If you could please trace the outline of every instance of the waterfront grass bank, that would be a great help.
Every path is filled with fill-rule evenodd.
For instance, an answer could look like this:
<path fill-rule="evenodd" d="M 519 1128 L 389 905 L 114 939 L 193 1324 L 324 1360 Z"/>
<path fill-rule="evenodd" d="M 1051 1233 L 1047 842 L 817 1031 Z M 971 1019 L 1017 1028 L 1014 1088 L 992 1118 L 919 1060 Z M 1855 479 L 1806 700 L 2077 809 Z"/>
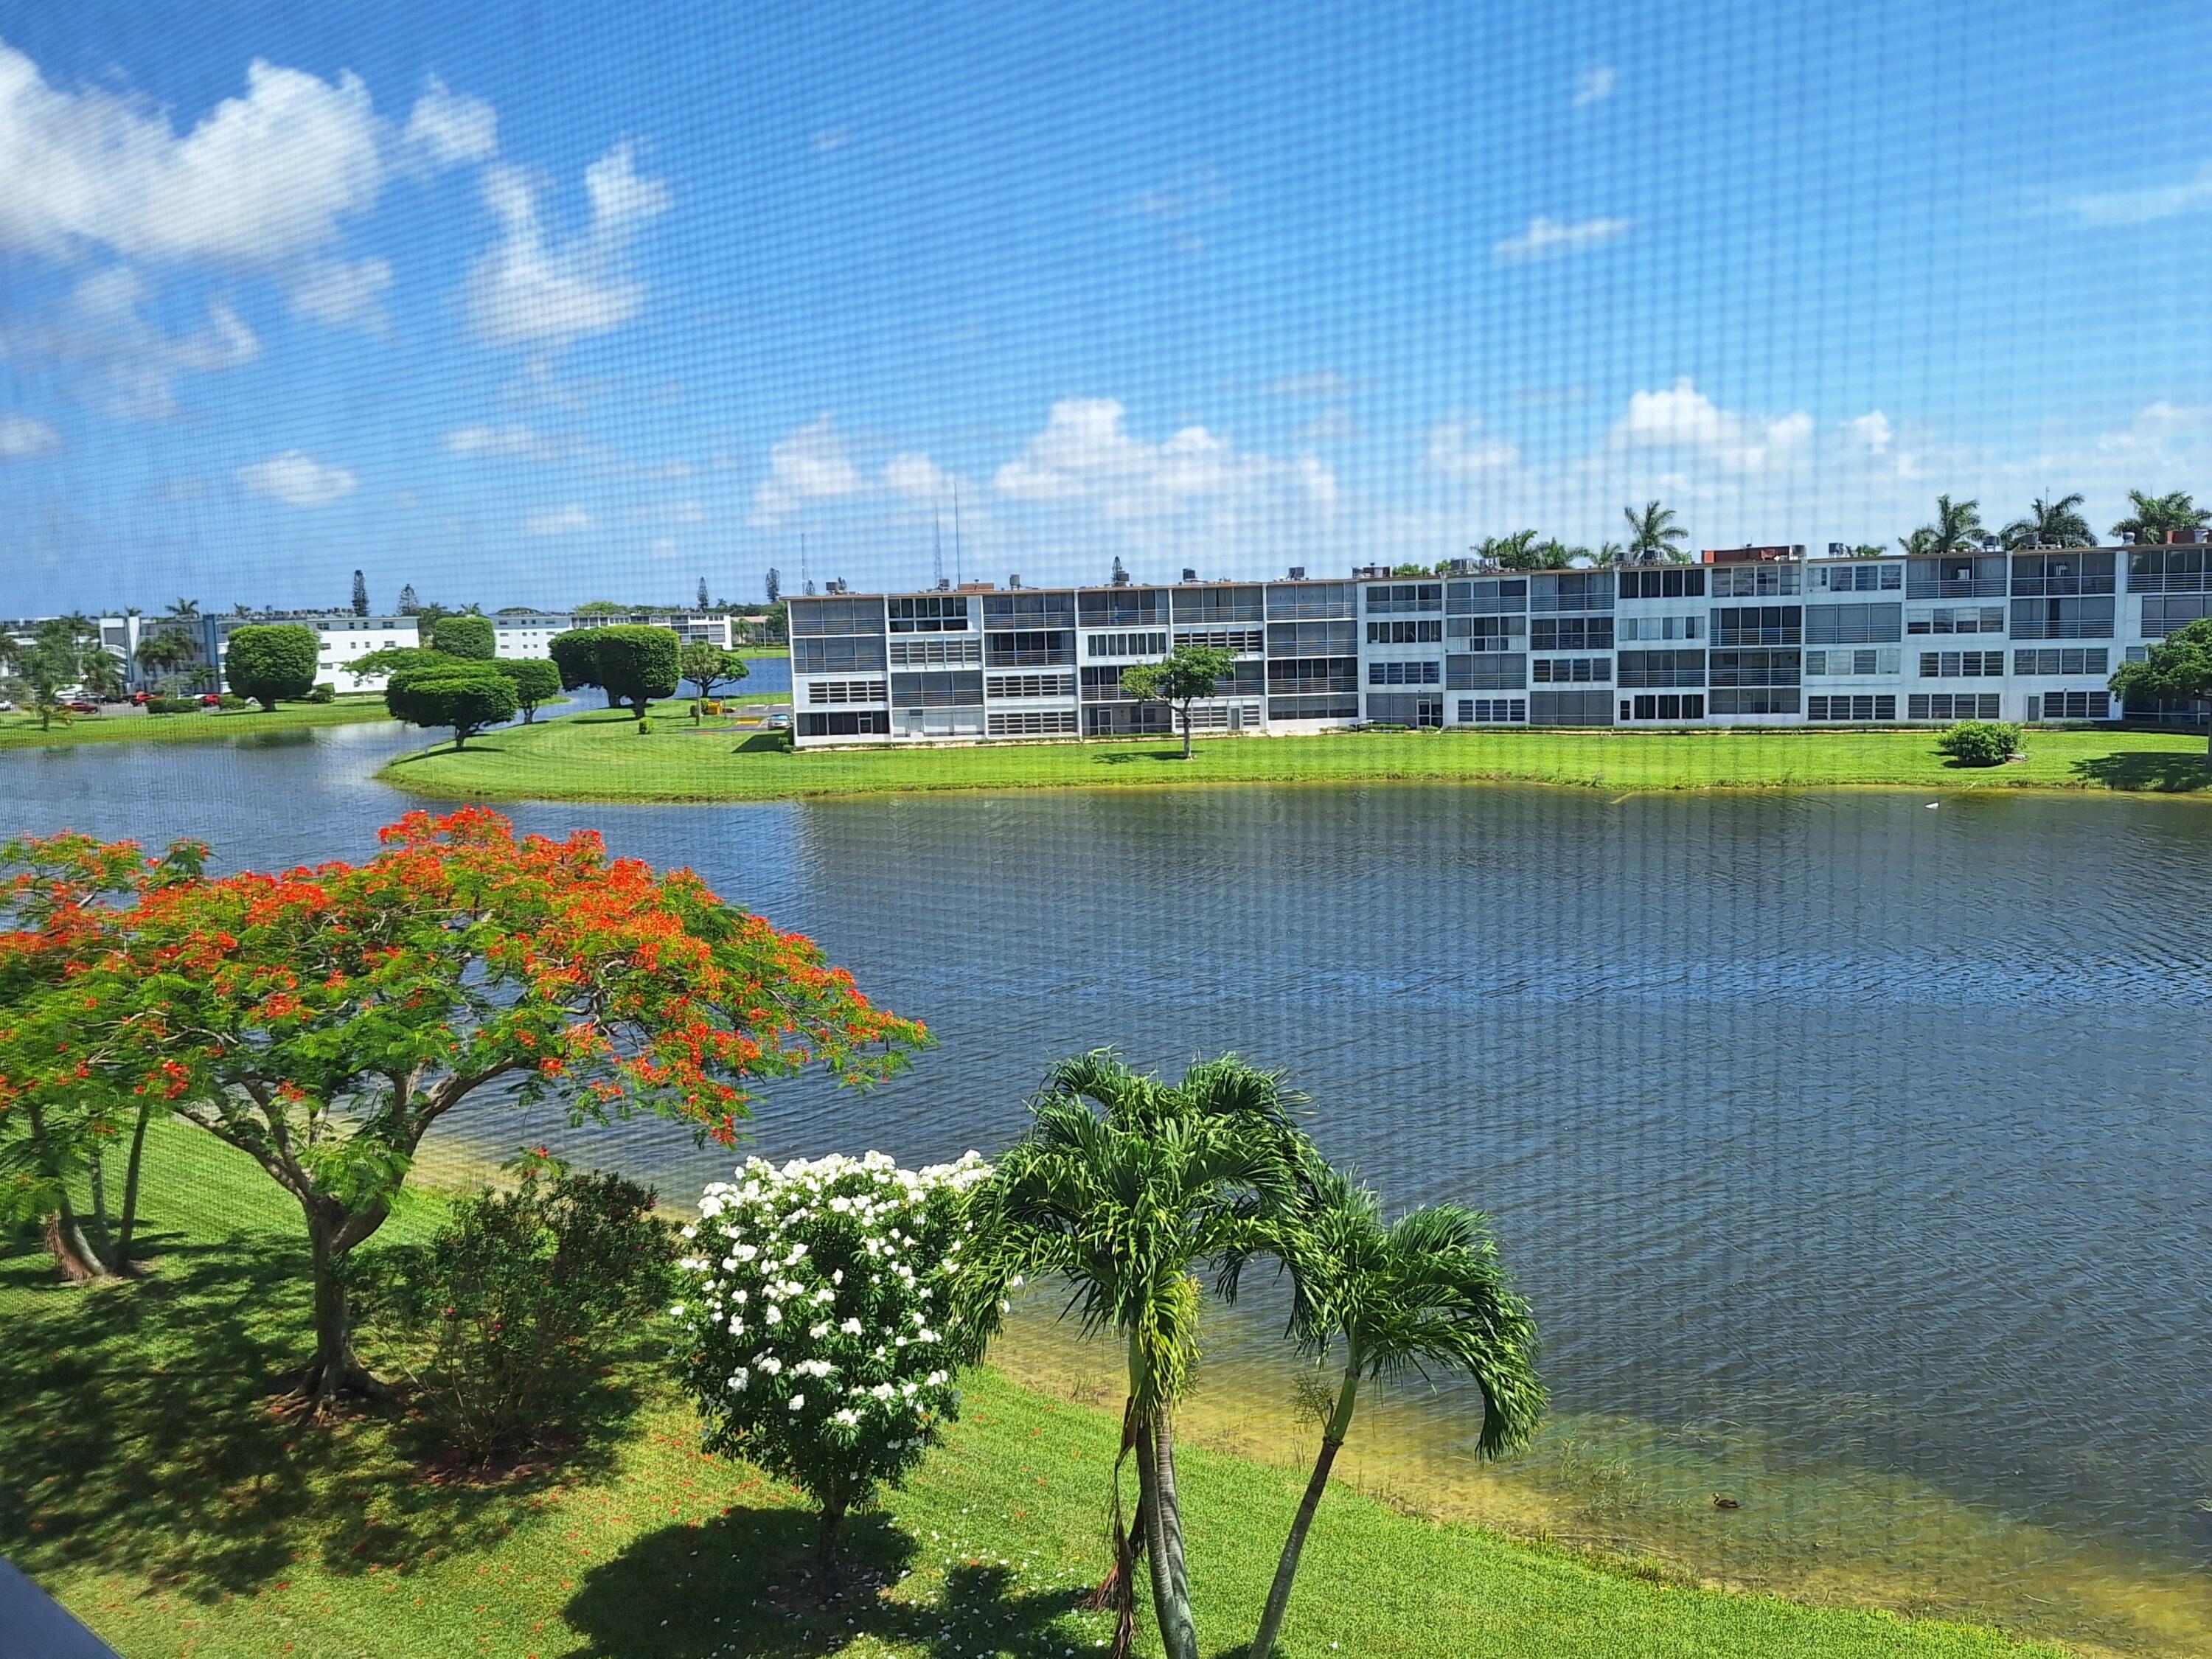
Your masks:
<path fill-rule="evenodd" d="M 605 1409 L 563 1460 L 487 1483 L 440 1475 L 401 1417 L 375 1413 L 317 1429 L 274 1407 L 269 1380 L 310 1347 L 307 1263 L 297 1217 L 258 1170 L 195 1131 L 156 1131 L 148 1164 L 148 1220 L 160 1270 L 149 1280 L 76 1291 L 57 1288 L 34 1240 L 8 1243 L 0 1267 L 0 1548 L 131 1659 L 198 1653 L 544 1656 L 844 1653 L 862 1659 L 1090 1652 L 1109 1631 L 1079 1600 L 1106 1559 L 1103 1492 L 1117 1436 L 1115 1415 L 1024 1389 L 988 1369 L 973 1376 L 962 1421 L 905 1492 L 848 1527 L 862 1582 L 826 1606 L 811 1572 L 814 1519 L 793 1492 L 744 1465 L 702 1456 L 690 1410 L 661 1379 L 650 1332 L 622 1359 Z M 1577 1656 L 1653 1659 L 1728 1653 L 1740 1659 L 2055 1659 L 2059 1652 L 1972 1628 L 1698 1589 L 1658 1570 L 1632 1571 L 1401 1512 L 1351 1491 L 1336 1492 L 1316 1528 L 1285 1637 L 1286 1654 Z M 1216 1652 L 1249 1634 L 1301 1483 L 1298 1473 L 1193 1447 L 1182 1469 L 1200 1624 Z M 441 1201 L 416 1194 L 386 1225 L 392 1243 L 426 1236 Z"/>
<path fill-rule="evenodd" d="M 1936 729 L 1620 731 L 1492 729 L 1203 740 L 1186 763 L 1176 744 L 1156 740 L 792 752 L 781 734 L 691 725 L 684 703 L 656 707 L 652 729 L 641 734 L 625 713 L 593 711 L 550 723 L 486 734 L 457 753 L 448 744 L 395 760 L 379 776 L 402 789 L 438 798 L 625 802 L 716 802 L 959 789 L 1108 788 L 1242 783 L 1528 783 L 1626 791 L 1887 786 L 1931 790 L 2028 788 L 2172 793 L 2212 791 L 2203 735 L 2179 732 L 2057 728 L 2030 731 L 2024 760 L 1980 770 L 1954 766 L 1936 750 Z"/>
<path fill-rule="evenodd" d="M 66 726 L 58 721 L 42 731 L 35 714 L 0 714 L 0 750 L 66 746 L 110 742 L 161 742 L 206 740 L 265 732 L 389 720 L 381 694 L 363 694 L 323 703 L 280 702 L 275 711 L 264 712 L 258 707 L 161 715 L 118 712 L 79 717 Z"/>

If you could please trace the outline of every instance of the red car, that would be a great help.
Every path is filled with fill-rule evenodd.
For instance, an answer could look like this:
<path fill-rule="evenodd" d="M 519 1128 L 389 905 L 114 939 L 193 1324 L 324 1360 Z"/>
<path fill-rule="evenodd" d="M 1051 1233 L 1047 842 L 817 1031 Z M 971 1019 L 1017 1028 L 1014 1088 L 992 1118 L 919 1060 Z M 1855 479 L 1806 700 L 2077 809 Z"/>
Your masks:
<path fill-rule="evenodd" d="M 216 708 L 220 707 L 221 699 L 218 694 L 210 693 L 203 695 L 200 699 L 201 705 L 204 708 Z"/>
<path fill-rule="evenodd" d="M 71 714 L 96 715 L 101 713 L 101 704 L 96 701 L 81 698 L 69 702 L 64 706 Z"/>

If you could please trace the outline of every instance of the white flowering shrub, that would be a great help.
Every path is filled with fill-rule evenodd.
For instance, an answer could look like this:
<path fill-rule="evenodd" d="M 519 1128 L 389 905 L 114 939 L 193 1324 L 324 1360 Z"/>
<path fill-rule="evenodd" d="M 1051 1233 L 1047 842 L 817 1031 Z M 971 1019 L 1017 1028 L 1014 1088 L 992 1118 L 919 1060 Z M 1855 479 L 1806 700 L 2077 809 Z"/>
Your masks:
<path fill-rule="evenodd" d="M 680 1267 L 684 1299 L 672 1310 L 686 1334 L 678 1356 L 705 1426 L 705 1449 L 743 1456 L 800 1486 L 822 1507 L 823 1554 L 834 1553 L 838 1523 L 884 1485 L 898 1486 L 958 1411 L 957 1370 L 979 1358 L 991 1322 L 987 1309 L 963 1309 L 963 1255 L 972 1238 L 967 1196 L 989 1173 L 972 1152 L 957 1163 L 908 1171 L 882 1153 L 857 1159 L 839 1156 L 776 1166 L 750 1159 L 735 1181 L 708 1187 Z"/>

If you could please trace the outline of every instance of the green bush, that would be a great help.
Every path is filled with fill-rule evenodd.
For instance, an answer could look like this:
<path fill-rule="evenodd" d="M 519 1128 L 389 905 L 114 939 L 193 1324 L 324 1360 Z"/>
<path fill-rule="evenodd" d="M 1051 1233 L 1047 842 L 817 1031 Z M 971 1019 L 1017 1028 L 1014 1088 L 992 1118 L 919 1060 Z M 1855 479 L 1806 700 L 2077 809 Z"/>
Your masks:
<path fill-rule="evenodd" d="M 273 711 L 277 700 L 303 698 L 313 689 L 319 648 L 319 637 L 313 629 L 296 624 L 250 624 L 235 629 L 229 636 L 226 661 L 226 677 L 232 693 L 259 702 L 265 711 Z"/>
<path fill-rule="evenodd" d="M 539 1152 L 525 1159 L 514 1192 L 483 1191 L 455 1205 L 447 1221 L 428 1244 L 382 1251 L 363 1267 L 363 1304 L 368 1316 L 414 1346 L 425 1402 L 455 1452 L 481 1461 L 562 1433 L 572 1427 L 597 1387 L 614 1340 L 643 1327 L 672 1296 L 677 1238 L 653 1213 L 655 1192 L 615 1174 L 571 1171 Z"/>
<path fill-rule="evenodd" d="M 526 724 L 532 722 L 537 708 L 555 699 L 562 688 L 560 672 L 554 662 L 546 659 L 499 659 L 494 666 L 514 684 L 517 703 Z"/>
<path fill-rule="evenodd" d="M 514 684 L 490 664 L 454 660 L 443 665 L 404 668 L 392 674 L 384 694 L 387 709 L 396 719 L 426 728 L 449 727 L 455 732 L 455 748 L 464 747 L 468 735 L 514 717 L 518 707 Z"/>
<path fill-rule="evenodd" d="M 226 691 L 217 694 L 217 707 L 223 710 L 236 710 L 245 708 L 248 699 L 232 692 Z"/>
<path fill-rule="evenodd" d="M 679 681 L 680 641 L 672 629 L 652 626 L 621 624 L 595 629 L 592 653 L 595 682 L 606 690 L 611 704 L 628 704 L 641 720 L 651 700 L 672 696 Z"/>
<path fill-rule="evenodd" d="M 162 715 L 197 712 L 202 706 L 197 697 L 149 696 L 144 706 L 149 714 Z"/>
<path fill-rule="evenodd" d="M 334 683 L 319 682 L 307 695 L 305 701 L 312 704 L 320 705 L 330 704 L 335 701 L 336 693 Z"/>
<path fill-rule="evenodd" d="M 2002 722 L 1972 720 L 1954 724 L 1939 738 L 1936 745 L 1938 751 L 1951 757 L 1958 764 L 1966 767 L 1988 767 L 2001 764 L 2020 750 L 2022 737 L 2018 726 Z"/>
<path fill-rule="evenodd" d="M 578 628 L 554 636 L 548 643 L 549 656 L 559 675 L 562 690 L 571 690 L 599 686 L 596 660 L 596 638 L 602 629 Z"/>
<path fill-rule="evenodd" d="M 495 626 L 490 620 L 480 616 L 460 614 L 437 617 L 431 632 L 430 647 L 445 655 L 463 659 L 491 661 L 496 655 Z"/>
<path fill-rule="evenodd" d="M 651 734 L 652 727 L 652 721 L 649 716 L 640 715 L 635 728 L 636 733 L 641 736 Z"/>

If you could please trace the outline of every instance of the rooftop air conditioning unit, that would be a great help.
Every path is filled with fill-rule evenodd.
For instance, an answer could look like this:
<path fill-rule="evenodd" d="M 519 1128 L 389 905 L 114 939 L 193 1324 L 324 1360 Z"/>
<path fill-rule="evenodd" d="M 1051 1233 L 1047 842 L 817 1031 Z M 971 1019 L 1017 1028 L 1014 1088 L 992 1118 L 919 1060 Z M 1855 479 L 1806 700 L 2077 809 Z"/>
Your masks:
<path fill-rule="evenodd" d="M 1181 573 L 1181 582 L 1187 584 L 1194 583 L 1197 580 L 1197 573 L 1194 568 L 1183 568 Z"/>
<path fill-rule="evenodd" d="M 1019 590 L 1022 586 L 1022 581 L 1018 574 L 1011 574 L 1008 579 L 1007 586 L 1010 590 Z"/>
<path fill-rule="evenodd" d="M 831 579 L 825 583 L 825 590 L 829 594 L 842 595 L 847 593 L 848 585 L 844 579 Z"/>
<path fill-rule="evenodd" d="M 938 592 L 942 592 L 952 591 L 952 583 L 951 579 L 939 576 L 937 580 L 935 586 Z"/>
<path fill-rule="evenodd" d="M 1842 558 L 1849 556 L 1849 549 L 1846 544 L 1832 541 L 1827 544 L 1828 556 L 1832 558 Z"/>
<path fill-rule="evenodd" d="M 1306 579 L 1306 570 L 1304 567 L 1291 567 L 1288 568 L 1286 579 L 1291 580 L 1303 580 Z"/>

